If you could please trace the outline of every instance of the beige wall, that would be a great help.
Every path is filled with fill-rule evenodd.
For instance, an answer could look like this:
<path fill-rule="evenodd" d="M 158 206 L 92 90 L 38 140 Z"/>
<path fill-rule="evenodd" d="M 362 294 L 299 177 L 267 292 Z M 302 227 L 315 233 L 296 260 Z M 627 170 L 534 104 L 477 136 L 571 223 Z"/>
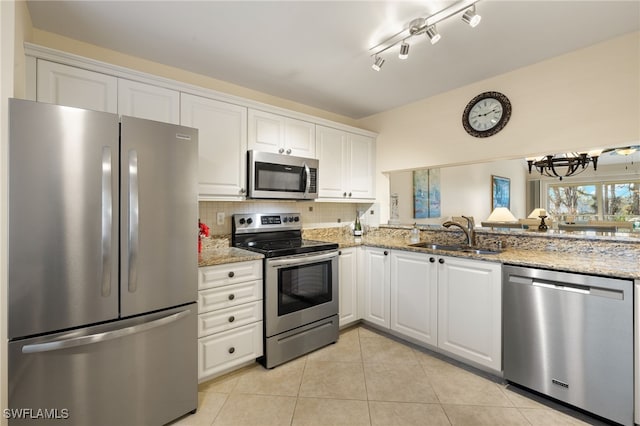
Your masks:
<path fill-rule="evenodd" d="M 527 154 L 543 154 L 606 146 L 619 146 L 640 141 L 640 31 L 466 86 L 458 89 L 360 120 L 359 125 L 379 133 L 377 144 L 377 198 L 381 205 L 381 218 L 384 223 L 388 219 L 388 179 L 382 172 L 448 164 L 461 164 L 484 160 L 523 157 Z M 481 92 L 494 90 L 508 95 L 513 107 L 511 120 L 502 132 L 487 139 L 472 138 L 464 130 L 461 123 L 462 113 L 468 101 Z"/>
<path fill-rule="evenodd" d="M 198 86 L 276 106 L 338 122 L 348 125 L 355 126 L 356 122 L 351 118 L 305 105 L 226 82 L 177 68 L 164 65 L 86 43 L 45 31 L 33 29 L 33 43 L 47 47 L 108 63 Z"/>
<path fill-rule="evenodd" d="M 491 214 L 491 201 L 492 175 L 509 178 L 511 183 L 510 200 L 510 210 L 518 218 L 524 218 L 530 213 L 526 211 L 526 185 L 527 173 L 523 163 L 517 160 L 490 162 L 460 166 L 442 167 L 440 171 L 441 214 L 439 218 L 425 219 L 415 219 L 413 205 L 413 175 L 412 171 L 395 172 L 390 174 L 390 193 L 397 193 L 401 224 L 417 223 L 422 224 L 440 224 L 454 216 L 473 216 L 477 226 Z"/>

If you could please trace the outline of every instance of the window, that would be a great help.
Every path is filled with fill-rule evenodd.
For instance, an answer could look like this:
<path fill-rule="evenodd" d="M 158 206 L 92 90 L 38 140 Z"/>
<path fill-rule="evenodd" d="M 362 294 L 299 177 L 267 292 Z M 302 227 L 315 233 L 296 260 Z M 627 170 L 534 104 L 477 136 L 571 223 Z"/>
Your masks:
<path fill-rule="evenodd" d="M 573 184 L 548 184 L 547 189 L 547 209 L 550 215 L 558 220 L 571 221 L 603 220 L 608 221 L 627 221 L 640 216 L 640 181 L 633 181 L 629 182 L 584 182 Z"/>

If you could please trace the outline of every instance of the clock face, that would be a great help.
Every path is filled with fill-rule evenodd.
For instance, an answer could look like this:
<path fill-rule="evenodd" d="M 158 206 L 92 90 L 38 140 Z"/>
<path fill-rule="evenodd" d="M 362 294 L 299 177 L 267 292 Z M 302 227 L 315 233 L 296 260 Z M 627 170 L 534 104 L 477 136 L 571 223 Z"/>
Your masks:
<path fill-rule="evenodd" d="M 506 125 L 509 120 L 511 112 L 511 105 L 507 97 L 499 92 L 486 92 L 477 96 L 469 102 L 463 114 L 463 126 L 470 135 L 477 137 L 486 137 L 494 135 L 502 129 Z"/>

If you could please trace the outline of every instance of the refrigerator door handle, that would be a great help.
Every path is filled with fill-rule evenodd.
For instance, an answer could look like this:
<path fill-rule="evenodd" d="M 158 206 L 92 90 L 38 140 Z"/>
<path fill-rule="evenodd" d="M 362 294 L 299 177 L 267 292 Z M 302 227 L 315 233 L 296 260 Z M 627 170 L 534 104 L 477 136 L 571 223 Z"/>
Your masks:
<path fill-rule="evenodd" d="M 146 323 L 140 324 L 111 331 L 59 340 L 49 342 L 26 345 L 22 347 L 22 353 L 26 354 L 39 353 L 65 349 L 93 344 L 124 337 L 143 332 L 175 322 L 189 315 L 192 311 L 188 309 Z"/>
<path fill-rule="evenodd" d="M 102 237 L 101 241 L 102 247 L 102 272 L 101 293 L 102 297 L 108 297 L 111 293 L 111 268 L 112 228 L 112 215 L 113 211 L 112 196 L 112 185 L 111 181 L 112 175 L 112 161 L 111 148 L 104 145 L 102 153 Z"/>
<path fill-rule="evenodd" d="M 128 265 L 128 291 L 133 294 L 137 289 L 137 261 L 139 245 L 138 236 L 139 238 L 139 204 L 138 181 L 138 160 L 137 151 L 133 149 L 129 151 L 129 216 L 129 222 L 128 226 L 129 230 L 128 239 L 129 252 Z"/>

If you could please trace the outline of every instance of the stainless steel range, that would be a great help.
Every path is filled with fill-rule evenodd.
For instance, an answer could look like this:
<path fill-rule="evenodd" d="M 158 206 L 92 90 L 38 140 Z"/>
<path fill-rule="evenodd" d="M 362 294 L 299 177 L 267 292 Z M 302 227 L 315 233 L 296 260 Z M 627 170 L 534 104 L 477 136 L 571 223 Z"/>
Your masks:
<path fill-rule="evenodd" d="M 232 222 L 232 242 L 233 246 L 264 254 L 264 355 L 259 361 L 268 369 L 336 341 L 338 337 L 338 244 L 302 239 L 302 226 L 299 213 L 253 214 L 234 214 Z"/>

